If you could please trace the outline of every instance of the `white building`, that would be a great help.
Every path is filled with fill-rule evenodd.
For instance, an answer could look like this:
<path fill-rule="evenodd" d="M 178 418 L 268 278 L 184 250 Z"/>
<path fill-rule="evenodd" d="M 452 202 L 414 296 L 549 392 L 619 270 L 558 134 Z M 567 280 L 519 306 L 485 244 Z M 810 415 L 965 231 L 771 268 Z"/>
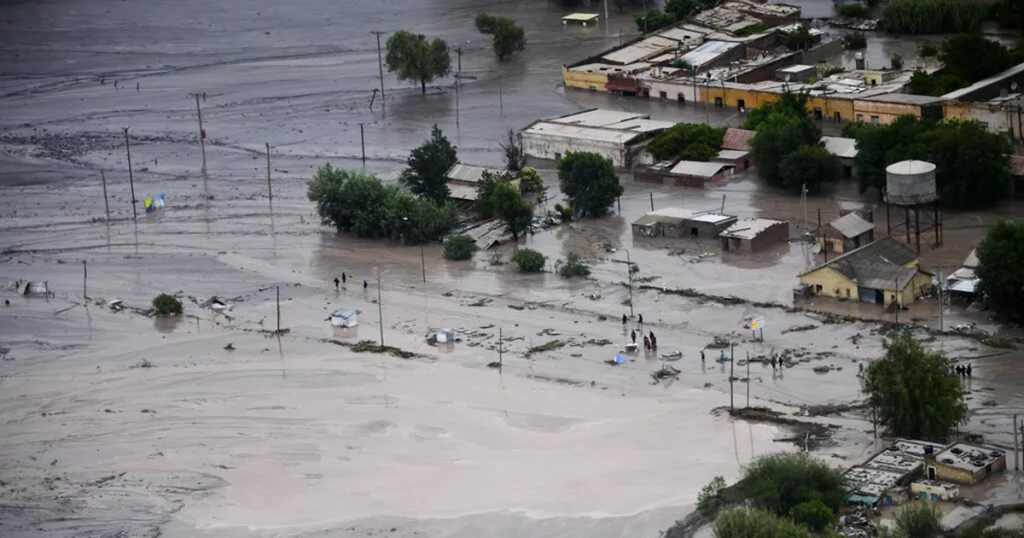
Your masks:
<path fill-rule="evenodd" d="M 584 151 L 597 153 L 611 160 L 615 168 L 629 168 L 637 164 L 651 164 L 651 157 L 645 153 L 646 145 L 661 131 L 674 125 L 674 123 L 650 120 L 647 115 L 617 111 L 593 109 L 563 116 L 536 121 L 525 128 L 520 135 L 526 156 L 539 159 L 558 160 L 568 151 Z"/>

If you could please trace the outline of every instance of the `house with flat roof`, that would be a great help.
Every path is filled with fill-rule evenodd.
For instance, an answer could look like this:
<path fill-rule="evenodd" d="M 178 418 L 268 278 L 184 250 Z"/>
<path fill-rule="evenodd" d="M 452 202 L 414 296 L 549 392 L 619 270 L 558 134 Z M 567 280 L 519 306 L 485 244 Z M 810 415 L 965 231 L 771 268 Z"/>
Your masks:
<path fill-rule="evenodd" d="M 629 168 L 650 158 L 645 150 L 650 141 L 661 131 L 675 124 L 671 122 L 655 121 L 643 114 L 597 109 L 592 109 L 557 117 L 535 121 L 521 131 L 521 139 L 526 156 L 542 159 L 558 160 L 568 151 L 584 151 L 598 153 L 609 159 L 616 168 Z"/>
<path fill-rule="evenodd" d="M 901 305 L 912 303 L 932 286 L 932 275 L 919 268 L 919 255 L 912 249 L 887 236 L 874 242 L 843 254 L 800 275 L 801 283 L 807 285 L 813 294 L 846 299 L 857 300 L 861 302 L 891 305 L 894 301 Z"/>
<path fill-rule="evenodd" d="M 847 501 L 851 504 L 873 506 L 880 504 L 896 505 L 907 499 L 907 486 L 914 480 L 921 476 L 927 452 L 941 449 L 941 445 L 935 445 L 927 442 L 901 439 L 894 442 L 862 464 L 852 467 L 844 473 L 848 494 Z"/>
<path fill-rule="evenodd" d="M 955 443 L 932 457 L 926 458 L 926 477 L 930 480 L 941 480 L 965 485 L 975 484 L 982 481 L 993 474 L 1006 470 L 1006 454 L 1002 450 L 964 443 Z"/>
<path fill-rule="evenodd" d="M 721 232 L 722 246 L 723 251 L 739 251 L 756 252 L 768 249 L 775 245 L 789 240 L 789 222 L 764 218 L 747 218 L 738 221 Z"/>

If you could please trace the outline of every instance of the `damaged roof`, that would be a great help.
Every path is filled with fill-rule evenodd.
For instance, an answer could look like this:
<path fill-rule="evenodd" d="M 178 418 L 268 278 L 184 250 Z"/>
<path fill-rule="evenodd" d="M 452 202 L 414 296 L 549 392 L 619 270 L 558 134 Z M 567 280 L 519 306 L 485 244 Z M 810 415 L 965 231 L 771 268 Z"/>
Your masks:
<path fill-rule="evenodd" d="M 721 148 L 731 150 L 750 151 L 749 140 L 756 134 L 755 131 L 733 128 L 728 128 L 722 142 Z"/>
<path fill-rule="evenodd" d="M 848 279 L 857 283 L 859 287 L 888 290 L 896 289 L 897 282 L 901 283 L 904 288 L 920 270 L 917 266 L 903 267 L 920 258 L 915 251 L 890 237 L 886 236 L 865 246 L 846 253 L 803 274 L 803 276 L 827 267 L 838 272 Z"/>

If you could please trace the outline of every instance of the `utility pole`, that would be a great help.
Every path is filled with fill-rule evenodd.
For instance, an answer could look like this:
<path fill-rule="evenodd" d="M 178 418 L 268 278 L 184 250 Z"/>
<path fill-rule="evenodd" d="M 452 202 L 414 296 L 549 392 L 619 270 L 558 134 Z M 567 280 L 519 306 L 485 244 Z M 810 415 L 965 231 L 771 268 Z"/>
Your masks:
<path fill-rule="evenodd" d="M 188 95 L 195 97 L 199 129 L 199 138 L 201 146 L 202 156 L 202 167 L 201 171 L 204 175 L 207 171 L 207 164 L 205 152 L 205 142 L 206 134 L 202 124 L 202 118 L 200 104 L 200 99 L 201 93 L 192 93 Z"/>
<path fill-rule="evenodd" d="M 266 147 L 267 173 L 268 193 L 269 199 L 272 203 L 271 171 L 270 156 L 270 147 L 268 142 L 265 143 Z"/>
<path fill-rule="evenodd" d="M 1019 469 L 1019 456 L 1021 447 L 1018 443 L 1017 418 L 1017 414 L 1013 414 L 1013 423 L 1014 445 L 1014 465 L 1015 471 Z"/>
<path fill-rule="evenodd" d="M 501 375 L 503 366 L 503 353 L 502 346 L 503 338 L 502 329 L 503 328 L 499 327 L 499 350 L 498 348 L 499 354 L 499 375 Z"/>
<path fill-rule="evenodd" d="M 386 101 L 384 89 L 383 68 L 380 38 L 384 32 L 380 31 L 373 31 L 371 33 L 376 35 L 378 52 L 379 71 L 380 81 L 380 88 L 382 99 L 382 113 L 386 118 Z"/>
<path fill-rule="evenodd" d="M 623 248 L 627 255 L 627 268 L 628 278 L 629 296 L 630 314 L 630 318 L 632 318 L 634 314 L 633 300 L 632 285 L 632 265 L 630 259 L 630 254 L 628 249 Z"/>
<path fill-rule="evenodd" d="M 87 261 L 83 259 L 83 300 L 86 301 L 86 306 L 87 304 Z"/>
<path fill-rule="evenodd" d="M 746 407 L 749 408 L 750 406 L 750 386 L 751 382 L 750 377 L 750 367 L 749 350 L 746 355 L 747 357 L 747 386 L 746 403 Z"/>
<path fill-rule="evenodd" d="M 380 325 L 380 336 L 381 346 L 384 347 L 384 327 L 382 313 L 381 279 L 381 276 L 389 272 L 389 270 L 382 271 L 378 270 L 377 280 L 378 298 L 378 305 Z"/>
<path fill-rule="evenodd" d="M 944 283 L 943 274 L 940 269 L 938 276 L 939 288 L 939 302 L 940 332 L 944 332 L 944 288 Z"/>
<path fill-rule="evenodd" d="M 275 286 L 276 290 L 276 301 L 277 323 L 277 329 L 276 331 L 279 336 L 281 332 L 280 317 L 281 319 L 280 312 L 280 291 L 279 286 Z"/>
<path fill-rule="evenodd" d="M 461 60 L 463 52 L 461 46 L 455 50 L 458 58 L 458 70 L 455 77 L 456 99 L 456 123 L 458 127 L 460 123 L 459 106 L 460 81 L 461 77 Z"/>
<path fill-rule="evenodd" d="M 651 211 L 654 211 L 653 194 L 653 192 L 649 193 L 650 197 L 650 201 Z"/>
<path fill-rule="evenodd" d="M 604 0 L 604 12 L 606 24 L 606 35 L 607 35 L 609 31 L 609 27 L 610 21 L 609 23 L 608 8 L 608 0 Z"/>
<path fill-rule="evenodd" d="M 129 127 L 124 125 L 123 130 L 125 141 L 129 174 L 131 193 L 131 199 L 133 211 L 133 217 L 137 222 L 137 215 L 136 200 L 134 192 L 133 177 L 131 161 L 129 139 L 128 135 Z"/>
<path fill-rule="evenodd" d="M 361 147 L 362 161 L 365 165 L 366 160 L 365 153 L 365 148 L 364 127 L 364 123 L 359 123 L 360 129 Z"/>
<path fill-rule="evenodd" d="M 105 178 L 105 174 L 103 170 L 101 170 L 101 177 L 102 181 L 103 191 L 105 205 L 106 219 L 108 223 L 110 220 L 109 204 L 107 192 L 107 188 Z"/>
<path fill-rule="evenodd" d="M 899 302 L 899 293 L 898 276 L 895 280 L 894 298 L 893 302 L 895 306 L 895 321 L 898 330 L 899 324 L 899 311 L 900 307 Z"/>
<path fill-rule="evenodd" d="M 734 412 L 734 389 L 734 362 L 734 344 L 730 343 L 730 374 L 729 378 L 730 386 L 730 410 Z"/>
<path fill-rule="evenodd" d="M 498 74 L 499 90 L 499 108 L 500 114 L 503 114 L 503 83 L 502 78 L 500 70 Z"/>

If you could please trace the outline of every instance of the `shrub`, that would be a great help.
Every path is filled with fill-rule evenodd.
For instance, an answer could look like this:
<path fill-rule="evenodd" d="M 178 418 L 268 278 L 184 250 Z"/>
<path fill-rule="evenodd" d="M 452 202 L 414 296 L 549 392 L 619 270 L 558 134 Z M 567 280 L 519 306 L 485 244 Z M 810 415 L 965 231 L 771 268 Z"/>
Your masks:
<path fill-rule="evenodd" d="M 762 510 L 747 510 L 743 508 L 734 508 L 719 515 L 713 524 L 715 538 L 777 538 L 817 538 L 806 528 L 797 524 L 791 520 Z"/>
<path fill-rule="evenodd" d="M 152 304 L 158 314 L 164 316 L 180 315 L 182 313 L 183 309 L 181 302 L 173 296 L 166 294 L 161 294 L 153 299 Z"/>
<path fill-rule="evenodd" d="M 934 57 L 938 55 L 939 51 L 938 46 L 932 43 L 923 43 L 918 46 L 918 55 L 923 58 Z"/>
<path fill-rule="evenodd" d="M 526 273 L 539 272 L 543 270 L 547 258 L 538 251 L 526 248 L 516 249 L 511 258 L 511 261 L 517 264 L 520 272 Z"/>
<path fill-rule="evenodd" d="M 580 255 L 576 253 L 569 253 L 564 260 L 559 260 L 556 266 L 558 273 L 565 278 L 570 278 L 576 276 L 584 277 L 589 276 L 591 272 L 589 266 L 585 263 Z"/>
<path fill-rule="evenodd" d="M 468 236 L 464 235 L 458 235 L 448 239 L 445 243 L 443 249 L 443 254 L 446 259 L 457 261 L 466 260 L 470 259 L 477 248 L 474 240 Z"/>
<path fill-rule="evenodd" d="M 726 482 L 722 476 L 715 476 L 713 480 L 702 488 L 698 495 L 698 501 L 697 508 L 699 512 L 709 518 L 714 518 L 720 509 L 722 504 L 722 500 L 720 496 L 721 491 L 726 487 Z"/>
<path fill-rule="evenodd" d="M 571 207 L 564 206 L 556 203 L 554 209 L 557 214 L 559 218 L 562 222 L 568 222 L 572 220 L 573 216 L 573 211 Z"/>
<path fill-rule="evenodd" d="M 848 17 L 858 19 L 865 19 L 870 17 L 870 13 L 867 7 L 857 2 L 847 3 L 840 6 L 837 10 L 837 14 L 844 17 Z"/>
<path fill-rule="evenodd" d="M 764 509 L 781 516 L 788 516 L 797 505 L 815 500 L 821 501 L 833 514 L 845 501 L 845 486 L 841 473 L 823 462 L 813 459 L 805 454 L 770 454 L 756 459 L 744 469 L 743 476 L 736 486 L 737 491 L 744 495 L 755 507 Z"/>
<path fill-rule="evenodd" d="M 891 62 L 891 66 L 893 70 L 901 70 L 904 65 L 904 60 L 902 56 L 898 54 L 893 54 L 890 58 Z"/>
<path fill-rule="evenodd" d="M 799 504 L 793 507 L 790 514 L 794 522 L 804 525 L 809 529 L 815 532 L 820 532 L 827 528 L 833 519 L 834 515 L 831 509 L 819 500 L 815 499 L 810 501 Z"/>
<path fill-rule="evenodd" d="M 866 35 L 862 32 L 855 32 L 851 33 L 847 33 L 841 38 L 845 49 L 850 50 L 858 50 L 865 49 L 867 45 Z"/>
<path fill-rule="evenodd" d="M 939 513 L 935 507 L 925 502 L 920 502 L 904 507 L 895 514 L 894 523 L 895 535 L 916 538 L 939 538 L 943 532 Z"/>
<path fill-rule="evenodd" d="M 913 34 L 960 33 L 975 31 L 987 17 L 989 9 L 987 5 L 970 0 L 892 0 L 883 8 L 882 21 L 887 31 L 896 33 Z"/>

